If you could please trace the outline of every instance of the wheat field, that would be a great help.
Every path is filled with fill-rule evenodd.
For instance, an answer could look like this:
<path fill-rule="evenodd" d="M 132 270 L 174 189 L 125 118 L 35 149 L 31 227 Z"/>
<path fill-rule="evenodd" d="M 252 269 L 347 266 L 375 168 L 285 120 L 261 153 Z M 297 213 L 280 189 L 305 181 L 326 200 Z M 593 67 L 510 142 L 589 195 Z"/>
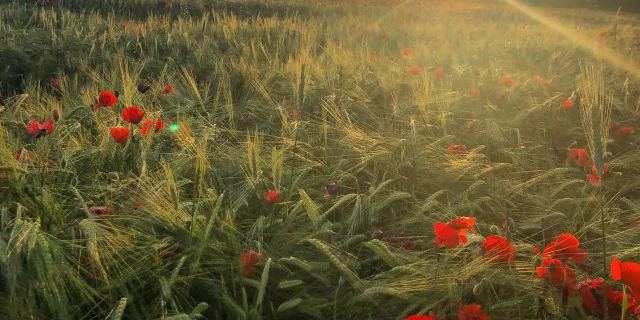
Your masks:
<path fill-rule="evenodd" d="M 620 12 L 532 7 L 514 0 L 490 1 L 382 0 L 378 1 L 68 0 L 18 1 L 0 0 L 0 319 L 441 319 L 640 319 L 640 150 L 634 129 L 640 126 L 640 15 Z"/>

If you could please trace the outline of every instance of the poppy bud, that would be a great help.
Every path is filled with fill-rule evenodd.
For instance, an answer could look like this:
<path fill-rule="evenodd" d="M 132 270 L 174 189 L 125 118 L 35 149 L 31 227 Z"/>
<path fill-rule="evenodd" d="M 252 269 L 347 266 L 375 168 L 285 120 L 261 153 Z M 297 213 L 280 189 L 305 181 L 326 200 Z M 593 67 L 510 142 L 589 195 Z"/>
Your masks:
<path fill-rule="evenodd" d="M 52 113 L 52 116 L 54 121 L 58 121 L 59 119 L 59 113 L 57 109 L 54 109 Z"/>
<path fill-rule="evenodd" d="M 105 216 L 109 214 L 113 213 L 114 210 L 111 208 L 104 207 L 100 206 L 93 206 L 95 207 L 88 208 L 88 212 L 93 215 L 100 217 Z"/>
<path fill-rule="evenodd" d="M 117 172 L 108 172 L 106 175 L 109 180 L 113 181 L 117 181 L 119 180 L 119 176 Z"/>
<path fill-rule="evenodd" d="M 150 89 L 150 86 L 143 83 L 139 83 L 141 84 L 138 84 L 138 90 L 139 92 L 144 94 L 145 93 Z"/>
<path fill-rule="evenodd" d="M 338 193 L 340 185 L 335 181 L 334 181 L 329 184 L 325 185 L 324 190 L 324 197 L 336 196 Z"/>

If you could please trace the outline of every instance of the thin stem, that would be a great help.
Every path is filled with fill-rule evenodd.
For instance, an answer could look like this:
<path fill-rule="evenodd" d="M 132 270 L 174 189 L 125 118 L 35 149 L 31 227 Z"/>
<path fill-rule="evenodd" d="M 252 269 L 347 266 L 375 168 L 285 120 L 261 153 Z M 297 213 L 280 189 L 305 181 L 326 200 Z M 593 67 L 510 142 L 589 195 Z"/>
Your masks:
<path fill-rule="evenodd" d="M 607 263 L 606 240 L 605 226 L 604 211 L 604 196 L 601 192 L 600 197 L 601 223 L 602 237 L 603 264 L 603 282 L 604 282 L 603 286 L 606 292 L 607 285 L 606 281 L 607 269 Z M 603 312 L 605 319 L 608 318 L 607 313 L 608 302 L 607 299 L 607 295 L 603 293 L 603 304 L 602 302 L 603 308 Z"/>

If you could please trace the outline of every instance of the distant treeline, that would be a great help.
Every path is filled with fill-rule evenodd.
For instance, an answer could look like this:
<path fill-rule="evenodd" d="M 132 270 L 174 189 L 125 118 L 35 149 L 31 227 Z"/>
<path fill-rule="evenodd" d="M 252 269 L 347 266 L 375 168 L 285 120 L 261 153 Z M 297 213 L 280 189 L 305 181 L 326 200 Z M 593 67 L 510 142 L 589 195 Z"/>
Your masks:
<path fill-rule="evenodd" d="M 640 12 L 640 0 L 524 0 L 521 2 L 531 5 L 549 6 L 565 8 L 584 8 L 589 9 L 612 10 L 616 10 L 621 6 L 623 12 Z"/>

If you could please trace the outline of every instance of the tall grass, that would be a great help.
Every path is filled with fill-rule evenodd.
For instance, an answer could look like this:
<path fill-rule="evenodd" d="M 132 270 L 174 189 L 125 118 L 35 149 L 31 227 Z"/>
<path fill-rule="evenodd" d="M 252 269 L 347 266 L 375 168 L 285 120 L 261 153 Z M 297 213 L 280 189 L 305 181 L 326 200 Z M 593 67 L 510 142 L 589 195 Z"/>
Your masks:
<path fill-rule="evenodd" d="M 596 72 L 581 70 L 579 61 L 594 59 L 589 50 L 507 5 L 429 1 L 386 2 L 172 1 L 165 6 L 142 0 L 96 1 L 52 1 L 51 5 L 0 0 L 0 93 L 5 101 L 0 111 L 0 319 L 135 319 L 166 318 L 248 319 L 267 318 L 399 319 L 412 314 L 434 312 L 454 317 L 460 305 L 476 302 L 494 319 L 538 319 L 547 313 L 556 318 L 583 319 L 580 296 L 570 297 L 568 307 L 534 275 L 539 261 L 533 250 L 563 232 L 575 233 L 589 253 L 588 266 L 606 265 L 606 256 L 632 260 L 639 253 L 640 232 L 629 224 L 640 219 L 637 136 L 608 137 L 608 121 L 637 127 L 637 90 L 632 89 L 638 78 L 605 62 Z M 446 250 L 434 248 L 433 223 L 459 216 L 476 216 L 480 236 L 471 236 L 467 246 Z M 149 119 L 163 118 L 165 129 L 144 137 L 134 125 L 134 136 L 125 144 L 116 144 L 108 133 L 111 127 L 123 125 L 119 112 L 131 104 L 144 108 Z M 613 12 L 548 10 L 544 14 L 584 37 L 593 38 L 608 28 Z M 585 178 L 586 171 L 564 164 L 570 146 L 589 147 L 594 159 L 606 159 L 611 171 L 596 192 Z M 484 260 L 478 246 L 488 234 L 509 235 L 518 253 L 513 267 L 494 267 Z M 616 39 L 599 40 L 633 62 L 637 61 L 637 16 L 620 13 Z M 27 122 L 49 118 L 55 108 L 61 115 L 52 134 L 39 139 L 25 139 Z M 252 275 L 243 275 L 238 257 L 249 249 L 264 253 L 265 260 Z M 92 109 L 101 90 L 119 91 L 119 102 L 113 108 Z M 564 112 L 563 101 L 581 88 L 583 108 Z M 267 205 L 262 196 L 271 188 L 285 195 L 280 204 Z M 606 92 L 606 112 L 581 118 L 581 112 L 599 104 Z M 470 153 L 464 157 L 447 155 L 447 145 L 466 144 Z M 324 198 L 323 187 L 335 180 L 341 187 L 337 194 Z M 114 209 L 113 214 L 101 217 L 88 213 L 96 205 Z M 598 76 L 598 96 L 587 86 L 596 82 L 579 75 Z M 548 87 L 530 79 L 535 75 L 550 79 L 557 73 Z M 415 65 L 425 69 L 422 75 L 408 76 L 407 69 Z M 500 79 L 507 74 L 518 83 L 507 89 Z M 146 95 L 135 89 L 140 82 L 152 86 Z M 450 76 L 439 80 L 433 72 L 442 67 Z M 167 96 L 159 92 L 170 83 L 176 90 Z M 399 54 L 407 46 L 414 52 L 407 57 Z M 33 156 L 15 158 L 17 149 Z M 577 269 L 579 280 L 592 275 Z M 481 90 L 477 98 L 470 94 L 472 87 Z M 605 237 L 606 255 L 599 255 Z M 383 235 L 370 238 L 378 228 Z"/>

